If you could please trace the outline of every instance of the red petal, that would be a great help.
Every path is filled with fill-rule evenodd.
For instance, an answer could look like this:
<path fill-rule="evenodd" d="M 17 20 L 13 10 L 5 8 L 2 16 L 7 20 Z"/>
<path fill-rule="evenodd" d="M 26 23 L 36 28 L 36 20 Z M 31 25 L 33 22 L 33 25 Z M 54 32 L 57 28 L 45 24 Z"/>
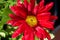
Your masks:
<path fill-rule="evenodd" d="M 42 8 L 43 10 L 44 6 L 44 0 L 41 0 L 40 4 L 39 2 L 39 10 L 40 12 Z"/>
<path fill-rule="evenodd" d="M 24 7 L 24 6 L 21 1 L 22 0 L 17 0 L 17 6 Z"/>
<path fill-rule="evenodd" d="M 42 34 L 43 38 L 46 38 L 45 32 L 43 28 L 42 30 L 42 28 L 38 26 L 39 27 L 36 27 L 37 32 L 40 34 Z"/>
<path fill-rule="evenodd" d="M 20 35 L 18 34 L 21 34 L 24 30 L 25 29 L 22 23 L 17 30 L 12 34 L 12 38 L 16 38 L 16 37 Z"/>
<path fill-rule="evenodd" d="M 42 26 L 51 30 L 54 30 L 54 26 L 53 28 L 54 24 L 53 22 L 45 21 L 39 21 L 39 24 Z"/>
<path fill-rule="evenodd" d="M 42 13 L 40 11 L 44 9 L 44 0 L 41 0 L 41 1 L 38 6 L 39 6 L 38 11 L 38 13 Z"/>
<path fill-rule="evenodd" d="M 38 38 L 43 38 L 42 34 L 40 33 L 42 32 L 35 32 L 35 33 Z"/>
<path fill-rule="evenodd" d="M 21 3 L 20 2 L 16 5 L 19 6 L 22 8 L 25 8 L 25 6 Z"/>
<path fill-rule="evenodd" d="M 24 4 L 25 8 L 28 8 L 28 1 L 26 0 L 24 0 Z"/>
<path fill-rule="evenodd" d="M 42 13 L 37 15 L 37 16 L 38 21 L 45 20 L 43 21 L 48 21 L 50 18 L 50 14 L 51 16 L 50 12 L 46 12 L 48 13 Z"/>
<path fill-rule="evenodd" d="M 6 23 L 13 26 L 18 26 L 26 22 L 23 20 L 19 20 L 15 19 L 17 20 L 10 20 Z"/>
<path fill-rule="evenodd" d="M 48 38 L 48 40 L 51 40 L 50 36 L 45 30 L 38 26 L 39 27 L 36 27 L 37 32 L 42 35 L 42 36 L 39 37 L 43 40 L 45 38 Z M 42 38 L 40 37 L 44 37 Z"/>
<path fill-rule="evenodd" d="M 24 23 L 26 21 L 22 20 L 20 20 L 16 22 L 12 25 L 14 26 L 18 26 Z"/>
<path fill-rule="evenodd" d="M 23 10 L 24 9 L 18 6 L 11 6 L 10 8 L 14 13 L 14 14 L 23 18 L 27 17 L 26 16 L 26 12 Z"/>
<path fill-rule="evenodd" d="M 45 34 L 48 39 L 49 40 L 51 40 L 51 38 L 48 32 L 45 31 Z"/>
<path fill-rule="evenodd" d="M 9 14 L 10 18 L 13 19 L 20 19 L 18 20 L 22 19 L 20 17 L 13 14 Z"/>
<path fill-rule="evenodd" d="M 40 8 L 44 7 L 44 0 L 41 0 L 40 4 L 39 2 L 39 6 Z"/>
<path fill-rule="evenodd" d="M 35 3 L 35 0 L 30 0 L 30 2 L 28 6 L 28 11 L 32 11 L 34 7 Z"/>
<path fill-rule="evenodd" d="M 25 40 L 24 36 L 23 35 L 22 40 Z"/>
<path fill-rule="evenodd" d="M 24 35 L 24 39 L 27 40 L 34 40 L 34 36 L 33 32 L 29 29 L 27 30 L 25 30 Z"/>
<path fill-rule="evenodd" d="M 50 20 L 55 20 L 59 18 L 56 16 L 52 16 L 51 15 Z"/>
<path fill-rule="evenodd" d="M 36 15 L 38 10 L 38 6 L 35 6 L 33 10 L 33 14 Z"/>
<path fill-rule="evenodd" d="M 47 12 L 52 8 L 54 3 L 52 2 L 48 4 L 47 4 L 44 9 L 39 12 Z"/>
<path fill-rule="evenodd" d="M 34 40 L 34 34 L 32 32 L 30 35 L 30 40 Z"/>
<path fill-rule="evenodd" d="M 12 25 L 17 21 L 15 20 L 9 20 L 7 23 L 7 24 Z"/>

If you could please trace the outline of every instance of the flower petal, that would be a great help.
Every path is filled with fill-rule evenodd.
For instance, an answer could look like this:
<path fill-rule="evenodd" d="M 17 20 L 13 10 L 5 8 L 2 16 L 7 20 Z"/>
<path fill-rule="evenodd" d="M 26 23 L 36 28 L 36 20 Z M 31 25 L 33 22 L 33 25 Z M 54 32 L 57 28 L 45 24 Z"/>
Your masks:
<path fill-rule="evenodd" d="M 39 6 L 40 8 L 44 7 L 44 0 L 41 0 L 40 4 L 39 2 Z"/>
<path fill-rule="evenodd" d="M 26 21 L 22 20 L 20 20 L 16 22 L 12 25 L 14 26 L 18 26 L 24 23 Z"/>
<path fill-rule="evenodd" d="M 45 34 L 48 39 L 49 40 L 51 40 L 51 38 L 48 32 L 45 31 Z"/>
<path fill-rule="evenodd" d="M 24 36 L 23 35 L 22 40 L 25 40 Z"/>
<path fill-rule="evenodd" d="M 12 25 L 17 21 L 15 20 L 9 20 L 7 23 L 7 24 Z"/>
<path fill-rule="evenodd" d="M 43 38 L 43 39 L 41 38 L 43 40 L 45 38 L 48 38 L 48 40 L 51 40 L 50 36 L 45 30 L 38 26 L 39 27 L 36 27 L 37 32 L 40 34 L 42 34 Z"/>
<path fill-rule="evenodd" d="M 42 32 L 35 32 L 35 33 L 37 37 L 42 39 L 43 37 L 41 33 Z"/>
<path fill-rule="evenodd" d="M 54 27 L 54 22 L 44 21 L 39 21 L 39 24 L 43 27 L 47 28 L 51 30 L 55 30 L 54 29 L 53 25 Z"/>
<path fill-rule="evenodd" d="M 59 18 L 56 16 L 52 16 L 51 15 L 50 20 L 55 20 Z"/>
<path fill-rule="evenodd" d="M 35 0 L 30 0 L 30 2 L 28 6 L 28 11 L 32 11 L 34 7 L 35 3 Z"/>
<path fill-rule="evenodd" d="M 9 14 L 10 18 L 13 19 L 22 19 L 20 17 L 13 14 Z"/>
<path fill-rule="evenodd" d="M 48 4 L 47 4 L 44 9 L 39 12 L 47 12 L 52 8 L 54 3 L 52 2 Z"/>
<path fill-rule="evenodd" d="M 28 8 L 28 1 L 26 0 L 24 0 L 24 4 L 25 8 Z"/>
<path fill-rule="evenodd" d="M 40 0 L 42 1 L 39 3 L 39 11 L 38 12 L 42 10 L 44 7 L 44 0 Z"/>
<path fill-rule="evenodd" d="M 19 36 L 19 34 L 21 34 L 24 30 L 23 24 L 21 24 L 17 30 L 14 30 L 16 31 L 12 34 L 12 38 L 17 38 L 15 37 Z"/>
<path fill-rule="evenodd" d="M 36 26 L 36 30 L 40 35 L 41 33 L 44 39 L 46 37 L 45 32 L 42 28 L 38 26 L 37 28 Z"/>
<path fill-rule="evenodd" d="M 35 7 L 34 8 L 33 13 L 34 11 L 34 15 L 36 15 L 36 13 L 40 13 L 40 12 L 44 7 L 44 0 L 40 0 L 42 1 Z"/>
<path fill-rule="evenodd" d="M 33 10 L 33 14 L 36 15 L 38 10 L 38 6 L 35 6 Z"/>
<path fill-rule="evenodd" d="M 20 16 L 21 18 L 25 18 L 27 13 L 25 12 L 27 11 L 22 10 L 24 9 L 19 6 L 11 6 L 10 8 L 14 13 L 16 16 Z"/>
<path fill-rule="evenodd" d="M 32 30 L 27 31 L 29 30 L 25 30 L 24 35 L 24 39 L 27 40 L 34 40 L 34 36 L 33 32 L 30 31 Z"/>
<path fill-rule="evenodd" d="M 15 19 L 17 20 L 13 19 L 15 20 L 10 20 L 6 23 L 8 24 L 14 26 L 12 27 L 18 26 L 25 23 L 25 21 L 23 20 L 19 20 Z"/>
<path fill-rule="evenodd" d="M 50 14 L 51 16 L 50 12 L 46 12 L 46 13 L 37 14 L 37 17 L 38 21 L 45 20 L 43 21 L 48 21 L 50 18 Z"/>

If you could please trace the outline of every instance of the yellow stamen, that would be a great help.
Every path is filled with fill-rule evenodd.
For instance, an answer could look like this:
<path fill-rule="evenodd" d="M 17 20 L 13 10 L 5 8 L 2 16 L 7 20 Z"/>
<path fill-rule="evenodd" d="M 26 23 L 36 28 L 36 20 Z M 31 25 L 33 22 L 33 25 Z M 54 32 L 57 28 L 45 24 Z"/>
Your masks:
<path fill-rule="evenodd" d="M 37 26 L 37 20 L 35 16 L 27 16 L 26 21 L 29 26 L 34 27 L 36 24 Z"/>

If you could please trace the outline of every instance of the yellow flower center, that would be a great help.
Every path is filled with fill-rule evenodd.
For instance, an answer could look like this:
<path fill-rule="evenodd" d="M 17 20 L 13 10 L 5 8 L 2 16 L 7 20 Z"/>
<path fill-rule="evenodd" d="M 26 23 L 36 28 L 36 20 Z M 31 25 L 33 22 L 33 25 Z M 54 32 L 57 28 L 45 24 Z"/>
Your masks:
<path fill-rule="evenodd" d="M 33 27 L 37 25 L 37 20 L 35 16 L 27 16 L 26 21 L 29 26 Z"/>

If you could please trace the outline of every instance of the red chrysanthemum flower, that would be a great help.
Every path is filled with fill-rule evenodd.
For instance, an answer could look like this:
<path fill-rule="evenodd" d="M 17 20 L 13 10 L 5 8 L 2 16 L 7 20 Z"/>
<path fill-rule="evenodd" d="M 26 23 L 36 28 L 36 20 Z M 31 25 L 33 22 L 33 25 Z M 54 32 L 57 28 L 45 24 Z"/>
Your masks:
<path fill-rule="evenodd" d="M 23 4 L 22 2 L 19 1 L 21 0 L 17 0 L 17 4 L 13 6 L 10 6 L 10 8 L 14 14 L 9 14 L 10 18 L 11 16 L 11 21 L 10 19 L 7 23 L 13 26 L 18 26 L 18 29 L 12 34 L 12 38 L 14 38 L 18 36 L 19 36 L 19 34 L 23 33 L 23 37 L 22 40 L 34 40 L 35 34 L 40 40 L 44 40 L 44 38 L 48 38 L 46 39 L 51 40 L 49 33 L 45 30 L 45 28 L 50 30 L 54 30 L 54 26 L 53 28 L 54 22 L 52 21 L 57 19 L 57 17 L 52 15 L 51 14 L 49 11 L 53 6 L 53 2 L 51 2 L 46 5 L 44 5 L 44 0 L 41 0 L 41 2 L 39 4 L 35 5 L 35 0 L 30 0 L 30 2 L 29 2 L 26 0 L 24 0 Z"/>

